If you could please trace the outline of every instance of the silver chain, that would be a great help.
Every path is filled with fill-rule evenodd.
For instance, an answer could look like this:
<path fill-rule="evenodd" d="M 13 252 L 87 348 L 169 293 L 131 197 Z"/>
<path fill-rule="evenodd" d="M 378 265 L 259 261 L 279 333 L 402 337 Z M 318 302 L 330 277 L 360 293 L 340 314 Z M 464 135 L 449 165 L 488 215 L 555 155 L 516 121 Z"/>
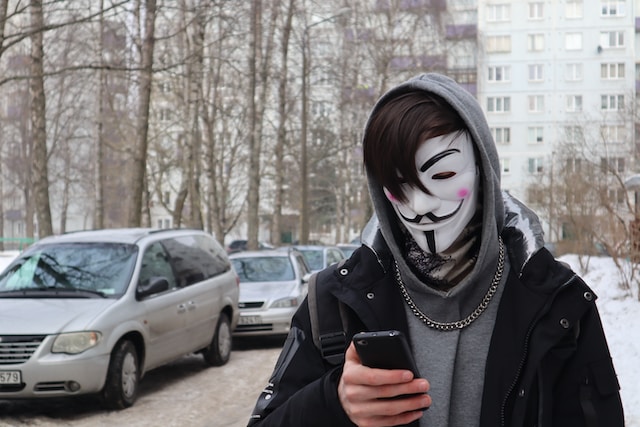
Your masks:
<path fill-rule="evenodd" d="M 453 322 L 439 322 L 430 318 L 419 309 L 409 294 L 402 280 L 397 262 L 394 260 L 395 268 L 395 275 L 401 291 L 409 307 L 414 314 L 419 319 L 427 326 L 431 328 L 443 331 L 449 331 L 458 329 L 462 329 L 469 325 L 481 315 L 486 310 L 500 283 L 504 269 L 504 246 L 501 237 L 499 237 L 499 256 L 498 263 L 491 285 L 478 306 L 470 315 L 463 319 Z"/>

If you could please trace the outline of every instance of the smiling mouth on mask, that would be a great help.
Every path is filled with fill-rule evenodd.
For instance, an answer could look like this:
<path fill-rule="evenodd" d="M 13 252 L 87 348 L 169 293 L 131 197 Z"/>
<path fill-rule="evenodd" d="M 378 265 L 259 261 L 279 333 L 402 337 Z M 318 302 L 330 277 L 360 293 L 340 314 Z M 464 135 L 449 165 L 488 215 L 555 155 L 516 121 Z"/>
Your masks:
<path fill-rule="evenodd" d="M 420 224 L 423 218 L 427 218 L 433 223 L 437 223 L 448 219 L 455 215 L 460 209 L 462 205 L 463 201 L 461 201 L 457 208 L 449 214 L 442 216 L 437 216 L 431 212 L 421 215 L 417 215 L 413 218 L 408 218 L 405 216 L 398 210 L 398 212 L 403 219 L 409 223 Z"/>

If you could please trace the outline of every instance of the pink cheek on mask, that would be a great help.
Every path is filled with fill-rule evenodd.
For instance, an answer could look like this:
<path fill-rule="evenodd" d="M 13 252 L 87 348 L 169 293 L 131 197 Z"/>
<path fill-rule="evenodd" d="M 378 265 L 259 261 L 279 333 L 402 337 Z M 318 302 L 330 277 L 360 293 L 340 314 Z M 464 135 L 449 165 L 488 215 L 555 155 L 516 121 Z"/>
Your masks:
<path fill-rule="evenodd" d="M 462 188 L 458 190 L 457 194 L 460 199 L 463 199 L 467 197 L 470 193 L 470 191 L 469 190 L 465 188 Z"/>
<path fill-rule="evenodd" d="M 388 199 L 390 201 L 394 203 L 398 203 L 398 199 L 394 196 L 388 191 L 385 188 L 384 193 Z"/>

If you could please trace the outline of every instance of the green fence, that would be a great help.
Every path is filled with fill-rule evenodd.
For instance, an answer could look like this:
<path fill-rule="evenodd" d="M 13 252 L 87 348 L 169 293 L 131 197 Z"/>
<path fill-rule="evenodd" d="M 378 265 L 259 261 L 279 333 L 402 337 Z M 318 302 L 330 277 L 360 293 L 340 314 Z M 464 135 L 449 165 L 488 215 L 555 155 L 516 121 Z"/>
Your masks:
<path fill-rule="evenodd" d="M 0 250 L 17 250 L 21 251 L 25 249 L 30 245 L 35 242 L 36 239 L 27 237 L 8 238 L 4 237 L 0 237 Z"/>

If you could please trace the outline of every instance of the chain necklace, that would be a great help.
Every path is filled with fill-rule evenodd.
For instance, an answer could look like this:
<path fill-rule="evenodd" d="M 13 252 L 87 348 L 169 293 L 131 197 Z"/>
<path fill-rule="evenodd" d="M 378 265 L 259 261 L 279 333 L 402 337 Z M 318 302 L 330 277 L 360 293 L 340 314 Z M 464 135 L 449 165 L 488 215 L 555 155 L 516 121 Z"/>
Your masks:
<path fill-rule="evenodd" d="M 394 260 L 396 281 L 400 287 L 401 292 L 409 307 L 416 317 L 422 321 L 427 326 L 431 328 L 443 331 L 449 331 L 458 329 L 462 329 L 469 325 L 481 315 L 488 306 L 492 298 L 496 292 L 499 284 L 501 280 L 504 269 L 504 246 L 501 237 L 499 237 L 499 256 L 498 263 L 491 285 L 478 306 L 470 315 L 463 319 L 453 322 L 439 322 L 430 318 L 419 309 L 409 294 L 402 280 L 397 262 Z"/>

